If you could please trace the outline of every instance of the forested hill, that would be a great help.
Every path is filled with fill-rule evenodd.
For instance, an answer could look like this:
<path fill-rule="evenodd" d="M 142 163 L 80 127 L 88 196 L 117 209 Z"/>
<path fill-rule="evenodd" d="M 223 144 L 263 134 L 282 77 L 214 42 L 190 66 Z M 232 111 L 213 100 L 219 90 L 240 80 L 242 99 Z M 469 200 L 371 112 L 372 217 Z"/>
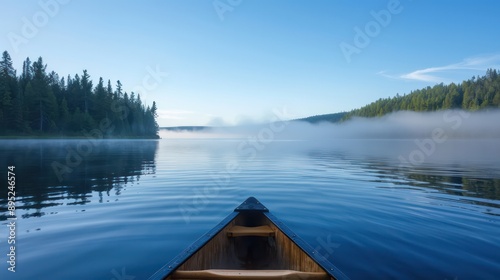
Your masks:
<path fill-rule="evenodd" d="M 358 109 L 353 110 L 347 113 L 341 113 L 315 116 L 299 120 L 314 123 L 323 121 L 328 122 L 336 122 L 346 120 L 354 116 L 365 117 L 372 117 L 381 116 L 392 112 L 405 110 L 412 111 L 433 111 L 449 109 L 461 109 L 473 111 L 489 108 L 500 108 L 500 70 L 488 69 L 485 76 L 472 78 L 459 84 L 452 83 L 448 85 L 438 84 L 434 86 L 416 90 L 402 96 L 398 94 L 394 97 L 382 98 L 370 104 Z M 338 116 L 342 116 L 339 120 Z"/>
<path fill-rule="evenodd" d="M 32 63 L 28 57 L 23 63 L 23 67 L 20 75 L 16 74 L 10 55 L 5 51 L 0 62 L 0 136 L 39 136 L 112 138 L 116 137 L 151 138 L 158 138 L 157 109 L 155 101 L 150 107 L 143 104 L 139 95 L 133 92 L 129 93 L 123 91 L 121 82 L 117 81 L 114 89 L 109 80 L 105 83 L 102 77 L 94 87 L 90 76 L 85 69 L 81 75 L 61 77 L 53 71 L 47 74 L 46 65 L 41 57 L 36 61 Z"/>
<path fill-rule="evenodd" d="M 342 112 L 338 113 L 328 114 L 323 115 L 319 115 L 298 119 L 294 121 L 301 121 L 308 122 L 313 124 L 323 122 L 331 122 L 333 123 L 341 121 L 343 118 L 347 113 L 348 112 Z"/>
<path fill-rule="evenodd" d="M 404 110 L 415 111 L 432 111 L 448 109 L 460 109 L 472 111 L 489 108 L 500 108 L 500 76 L 498 70 L 488 69 L 485 76 L 472 78 L 459 84 L 452 83 L 448 85 L 440 84 L 413 91 L 409 94 L 401 96 L 397 95 L 391 98 L 380 99 L 359 109 L 354 110 L 348 113 L 343 119 L 347 119 L 354 116 L 367 117 L 381 116 L 391 112 Z"/>

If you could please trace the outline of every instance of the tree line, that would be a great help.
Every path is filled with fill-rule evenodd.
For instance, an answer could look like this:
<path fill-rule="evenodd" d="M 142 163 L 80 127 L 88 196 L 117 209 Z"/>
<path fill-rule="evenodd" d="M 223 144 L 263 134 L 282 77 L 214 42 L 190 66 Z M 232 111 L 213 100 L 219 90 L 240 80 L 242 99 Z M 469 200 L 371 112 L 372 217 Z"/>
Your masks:
<path fill-rule="evenodd" d="M 344 118 L 347 113 L 348 112 L 340 112 L 338 113 L 328 114 L 311 116 L 304 118 L 294 120 L 296 121 L 301 121 L 311 123 L 311 124 L 315 124 L 323 122 L 330 122 L 334 123 L 339 122 Z"/>
<path fill-rule="evenodd" d="M 499 71 L 492 69 L 488 69 L 485 76 L 474 77 L 459 84 L 452 83 L 447 85 L 441 83 L 434 86 L 416 90 L 402 96 L 398 94 L 394 97 L 382 98 L 363 107 L 352 111 L 346 114 L 342 120 L 346 120 L 354 116 L 365 117 L 371 117 L 382 116 L 392 112 L 405 110 L 412 111 L 432 111 L 450 109 L 460 109 L 473 111 L 490 108 L 500 108 L 500 75 Z"/>
<path fill-rule="evenodd" d="M 96 129 L 104 138 L 123 137 L 146 138 L 158 138 L 157 109 L 155 101 L 150 107 L 142 103 L 140 95 L 133 92 L 128 93 L 123 90 L 121 82 L 118 80 L 113 88 L 109 79 L 106 84 L 101 76 L 96 86 L 85 69 L 81 75 L 69 76 L 60 78 L 54 71 L 47 73 L 47 67 L 41 56 L 33 63 L 28 57 L 23 63 L 21 75 L 17 75 L 8 52 L 4 50 L 0 64 L 0 135 L 31 136 L 81 136 Z"/>

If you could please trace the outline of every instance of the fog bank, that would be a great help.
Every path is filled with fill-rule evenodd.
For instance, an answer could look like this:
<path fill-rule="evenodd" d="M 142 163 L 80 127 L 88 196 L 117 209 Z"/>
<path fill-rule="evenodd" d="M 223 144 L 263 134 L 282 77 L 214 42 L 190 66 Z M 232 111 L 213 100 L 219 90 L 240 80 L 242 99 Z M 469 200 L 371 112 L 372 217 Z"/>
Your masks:
<path fill-rule="evenodd" d="M 451 110 L 432 112 L 415 112 L 403 111 L 376 118 L 354 118 L 348 121 L 334 124 L 328 123 L 311 124 L 297 121 L 280 121 L 257 125 L 245 125 L 229 127 L 208 128 L 200 131 L 160 131 L 160 137 L 165 138 L 230 138 L 235 139 L 239 138 L 256 137 L 264 141 L 271 140 L 323 140 L 346 139 L 403 139 L 439 137 L 461 139 L 481 139 L 500 138 L 500 110 L 494 110 L 475 112 L 468 112 L 460 110 Z"/>

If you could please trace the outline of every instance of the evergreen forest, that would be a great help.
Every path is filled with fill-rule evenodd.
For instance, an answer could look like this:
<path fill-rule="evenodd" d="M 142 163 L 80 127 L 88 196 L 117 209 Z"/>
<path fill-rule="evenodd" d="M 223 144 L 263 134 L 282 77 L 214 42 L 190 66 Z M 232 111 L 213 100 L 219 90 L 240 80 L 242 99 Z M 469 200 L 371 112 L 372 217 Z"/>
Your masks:
<path fill-rule="evenodd" d="M 448 84 L 441 83 L 433 86 L 412 91 L 408 94 L 401 95 L 397 94 L 395 97 L 382 98 L 358 109 L 347 112 L 343 112 L 332 114 L 318 115 L 297 120 L 311 123 L 328 122 L 335 123 L 345 121 L 353 117 L 379 117 L 392 112 L 401 111 L 411 111 L 422 112 L 452 109 L 460 109 L 470 111 L 485 110 L 495 108 L 500 108 L 500 74 L 498 70 L 492 69 L 488 69 L 484 76 L 473 77 L 459 84 L 452 83 Z"/>
<path fill-rule="evenodd" d="M 142 103 L 140 95 L 133 92 L 128 93 L 124 91 L 120 81 L 113 87 L 109 79 L 106 83 L 101 76 L 95 86 L 87 70 L 73 76 L 61 77 L 53 71 L 47 73 L 47 66 L 40 56 L 35 62 L 27 58 L 23 63 L 21 74 L 18 76 L 8 52 L 4 50 L 0 63 L 0 136 L 27 137 L 86 137 L 91 136 L 101 138 L 158 138 L 157 107 L 154 101 L 150 107 Z"/>
<path fill-rule="evenodd" d="M 433 111 L 451 109 L 461 109 L 470 111 L 474 111 L 491 108 L 500 108 L 500 72 L 494 69 L 488 69 L 485 76 L 474 77 L 459 84 L 452 83 L 447 85 L 441 83 L 434 86 L 416 90 L 402 96 L 398 94 L 394 97 L 382 98 L 363 107 L 349 112 L 343 117 L 343 120 L 348 119 L 354 116 L 365 117 L 373 117 L 382 116 L 389 113 L 397 111 Z"/>

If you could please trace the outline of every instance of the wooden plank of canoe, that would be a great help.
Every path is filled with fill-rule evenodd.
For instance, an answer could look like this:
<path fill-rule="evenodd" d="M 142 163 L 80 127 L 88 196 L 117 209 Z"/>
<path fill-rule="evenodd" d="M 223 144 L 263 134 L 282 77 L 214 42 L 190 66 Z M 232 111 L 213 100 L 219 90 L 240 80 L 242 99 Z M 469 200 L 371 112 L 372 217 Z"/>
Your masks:
<path fill-rule="evenodd" d="M 229 237 L 248 236 L 274 236 L 275 232 L 271 227 L 267 225 L 250 227 L 242 226 L 234 226 L 229 229 L 228 228 L 227 234 Z"/>
<path fill-rule="evenodd" d="M 292 270 L 224 270 L 210 269 L 208 270 L 184 271 L 177 270 L 171 277 L 171 279 L 220 279 L 231 280 L 254 279 L 264 280 L 287 279 L 299 279 L 318 280 L 331 279 L 325 272 L 304 272 Z"/>

